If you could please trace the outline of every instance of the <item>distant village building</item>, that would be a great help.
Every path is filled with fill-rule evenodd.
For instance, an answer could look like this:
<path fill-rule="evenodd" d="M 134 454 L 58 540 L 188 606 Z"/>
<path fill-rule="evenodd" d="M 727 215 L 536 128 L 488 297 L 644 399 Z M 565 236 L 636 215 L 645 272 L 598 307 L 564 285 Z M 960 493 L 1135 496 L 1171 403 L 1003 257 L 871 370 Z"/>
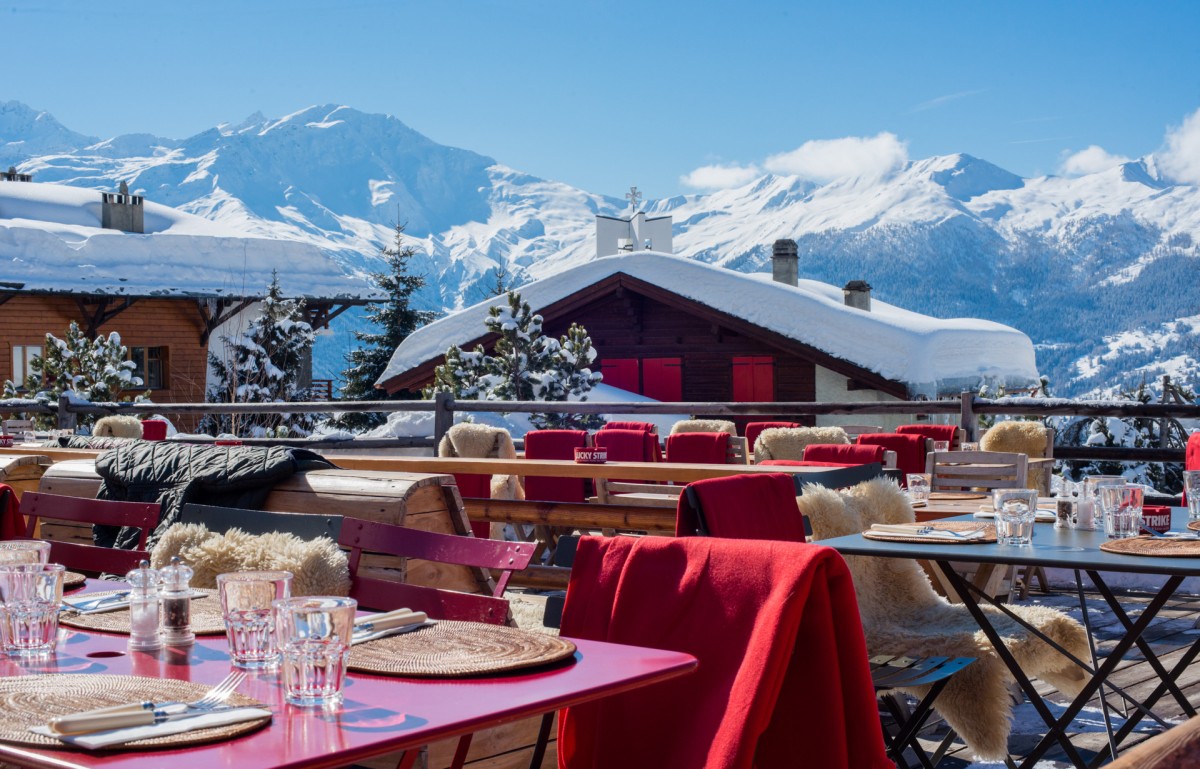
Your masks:
<path fill-rule="evenodd" d="M 797 277 L 796 243 L 784 239 L 775 243 L 772 276 L 742 273 L 663 253 L 639 249 L 623 250 L 520 287 L 521 296 L 543 317 L 545 333 L 558 336 L 574 323 L 585 325 L 591 336 L 605 384 L 667 402 L 873 402 L 955 394 L 986 381 L 1016 387 L 1035 383 L 1038 377 L 1033 346 L 1027 335 L 998 323 L 974 319 L 937 319 L 870 299 L 871 286 L 852 280 L 844 289 Z M 413 333 L 399 347 L 377 385 L 390 393 L 428 385 L 448 346 L 490 348 L 496 337 L 485 332 L 484 319 L 494 298 L 445 317 Z M 818 417 L 817 424 L 873 423 L 891 427 L 909 417 Z M 647 223 L 636 216 L 629 220 L 597 219 L 598 242 L 620 222 L 641 236 Z M 781 408 L 780 417 L 798 417 Z"/>
<path fill-rule="evenodd" d="M 15 184 L 29 179 L 11 169 L 0 181 L 0 378 L 23 383 L 32 359 L 41 354 L 47 332 L 61 338 L 72 320 L 90 337 L 117 331 L 145 385 L 140 388 L 158 402 L 203 402 L 208 371 L 208 351 L 222 334 L 230 334 L 241 313 L 253 310 L 277 270 L 286 295 L 303 298 L 309 323 L 320 329 L 344 310 L 376 298 L 376 291 L 363 280 L 348 273 L 314 247 L 305 244 L 250 237 L 197 217 L 145 201 L 141 195 L 131 195 L 125 182 L 113 193 L 49 184 Z"/>

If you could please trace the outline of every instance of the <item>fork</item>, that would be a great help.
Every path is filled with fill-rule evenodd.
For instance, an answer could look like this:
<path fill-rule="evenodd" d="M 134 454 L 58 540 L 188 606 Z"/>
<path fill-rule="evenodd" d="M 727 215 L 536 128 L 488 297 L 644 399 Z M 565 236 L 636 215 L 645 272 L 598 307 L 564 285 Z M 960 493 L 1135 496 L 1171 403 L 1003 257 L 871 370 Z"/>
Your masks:
<path fill-rule="evenodd" d="M 242 671 L 234 671 L 200 697 L 190 702 L 179 701 L 158 703 L 147 701 L 106 707 L 53 719 L 50 723 L 50 728 L 57 733 L 70 735 L 154 723 L 165 708 L 183 707 L 178 713 L 201 713 L 218 708 L 232 695 L 248 674 Z"/>

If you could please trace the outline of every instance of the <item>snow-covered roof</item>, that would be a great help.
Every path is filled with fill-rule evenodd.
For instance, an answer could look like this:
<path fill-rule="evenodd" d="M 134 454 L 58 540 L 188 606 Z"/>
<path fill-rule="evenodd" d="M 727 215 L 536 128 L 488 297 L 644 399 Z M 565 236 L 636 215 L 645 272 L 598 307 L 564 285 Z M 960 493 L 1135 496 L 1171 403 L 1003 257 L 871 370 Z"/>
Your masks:
<path fill-rule="evenodd" d="M 234 297 L 263 295 L 276 269 L 285 296 L 331 299 L 374 298 L 378 293 L 360 276 L 351 274 L 320 250 L 309 244 L 247 236 L 229 227 L 152 202 L 144 202 L 144 235 L 101 228 L 102 201 L 99 191 L 45 183 L 0 181 L 0 280 L 28 291 L 53 291 L 134 296 L 181 296 Z"/>
<path fill-rule="evenodd" d="M 930 395 L 980 383 L 980 378 L 1018 386 L 1038 380 L 1033 343 L 1024 333 L 999 323 L 971 318 L 938 319 L 872 299 L 870 312 L 845 306 L 841 288 L 817 281 L 801 280 L 796 287 L 774 281 L 766 274 L 746 274 L 663 253 L 644 251 L 594 260 L 520 287 L 521 296 L 537 311 L 620 272 L 807 345 L 908 386 L 911 393 Z M 437 320 L 413 333 L 399 346 L 378 382 L 382 383 L 444 354 L 449 344 L 463 344 L 484 334 L 488 307 L 504 300 L 493 298 Z"/>

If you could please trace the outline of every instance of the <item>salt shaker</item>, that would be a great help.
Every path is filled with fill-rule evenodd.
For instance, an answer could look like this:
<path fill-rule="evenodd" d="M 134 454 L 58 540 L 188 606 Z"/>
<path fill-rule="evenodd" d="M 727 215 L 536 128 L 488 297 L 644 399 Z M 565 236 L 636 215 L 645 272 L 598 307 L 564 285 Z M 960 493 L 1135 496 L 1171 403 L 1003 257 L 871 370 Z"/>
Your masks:
<path fill-rule="evenodd" d="M 194 643 L 195 635 L 191 628 L 191 613 L 190 609 L 192 592 L 189 582 L 195 572 L 177 556 L 172 558 L 170 564 L 161 570 L 161 586 L 163 642 L 172 646 L 185 646 Z"/>
<path fill-rule="evenodd" d="M 125 576 L 130 588 L 130 633 L 128 645 L 130 650 L 138 650 L 151 651 L 161 649 L 164 643 L 160 631 L 160 597 L 159 593 L 160 575 L 158 571 L 150 568 L 147 560 L 141 560 L 138 568 L 131 571 Z"/>

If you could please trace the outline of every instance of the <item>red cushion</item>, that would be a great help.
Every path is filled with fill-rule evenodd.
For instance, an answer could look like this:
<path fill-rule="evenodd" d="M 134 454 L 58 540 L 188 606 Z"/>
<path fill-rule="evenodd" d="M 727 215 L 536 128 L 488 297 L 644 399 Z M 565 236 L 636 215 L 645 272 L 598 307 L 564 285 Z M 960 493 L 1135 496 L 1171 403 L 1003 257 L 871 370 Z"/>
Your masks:
<path fill-rule="evenodd" d="M 750 422 L 745 426 L 744 434 L 747 440 L 748 450 L 752 452 L 758 435 L 765 429 L 778 428 L 793 428 L 801 426 L 798 422 Z"/>
<path fill-rule="evenodd" d="M 810 544 L 694 537 L 582 538 L 578 545 L 562 620 L 562 635 L 684 652 L 698 657 L 698 669 L 685 676 L 561 711 L 558 742 L 559 766 L 574 769 L 793 769 L 800 766 L 828 769 L 894 769 L 886 757 L 853 584 L 845 561 L 831 548 Z"/>
<path fill-rule="evenodd" d="M 646 462 L 659 461 L 658 439 L 655 435 L 646 431 L 627 429 L 603 429 L 594 434 L 593 439 L 595 446 L 604 448 L 608 451 L 607 460 L 612 461 L 639 461 Z"/>
<path fill-rule="evenodd" d="M 805 542 L 803 519 L 795 500 L 796 494 L 793 476 L 785 473 L 763 474 L 746 474 L 702 480 L 688 484 L 688 490 L 699 500 L 699 511 L 694 507 L 688 492 L 681 494 L 677 508 L 676 536 L 687 536 L 702 533 L 701 521 L 708 536 L 747 539 L 768 539 Z"/>
<path fill-rule="evenodd" d="M 574 449 L 587 446 L 587 432 L 580 430 L 537 430 L 528 432 L 524 437 L 526 459 L 565 460 L 574 460 Z M 580 502 L 585 501 L 584 479 L 572 478 L 529 476 L 525 480 L 525 495 L 527 499 L 541 501 Z"/>
<path fill-rule="evenodd" d="M 810 444 L 804 448 L 803 457 L 805 461 L 817 461 L 841 463 L 856 465 L 874 463 L 883 463 L 886 449 L 882 446 L 871 444 Z"/>
<path fill-rule="evenodd" d="M 636 430 L 646 432 L 656 432 L 657 430 L 655 423 L 651 422 L 625 421 L 613 421 L 605 424 L 600 430 L 618 429 L 625 430 Z"/>
<path fill-rule="evenodd" d="M 857 439 L 857 444 L 864 445 L 878 445 L 888 450 L 895 451 L 897 455 L 897 466 L 900 476 L 900 485 L 906 486 L 906 473 L 924 473 L 926 464 L 926 437 L 919 434 L 875 433 L 859 435 Z"/>
<path fill-rule="evenodd" d="M 896 432 L 902 434 L 910 434 L 921 435 L 936 441 L 947 441 L 951 450 L 956 450 L 959 446 L 956 438 L 958 428 L 954 425 L 924 423 L 918 424 L 903 425 L 897 428 Z"/>
<path fill-rule="evenodd" d="M 722 432 L 691 432 L 673 434 L 667 437 L 666 462 L 679 463 L 727 464 L 729 460 L 729 434 Z"/>

